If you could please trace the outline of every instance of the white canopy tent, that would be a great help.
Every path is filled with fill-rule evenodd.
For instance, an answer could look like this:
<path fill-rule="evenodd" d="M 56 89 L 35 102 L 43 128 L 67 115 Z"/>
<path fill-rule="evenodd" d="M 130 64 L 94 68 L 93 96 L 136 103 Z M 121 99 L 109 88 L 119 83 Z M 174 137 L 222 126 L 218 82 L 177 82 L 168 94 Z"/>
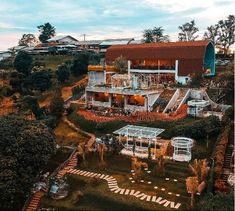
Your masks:
<path fill-rule="evenodd" d="M 119 135 L 119 141 L 121 141 L 121 137 L 126 137 L 126 142 L 124 145 L 125 148 L 131 150 L 133 150 L 133 154 L 137 151 L 147 153 L 150 148 L 151 144 L 154 144 L 154 148 L 156 149 L 157 142 L 158 136 L 159 135 L 165 130 L 163 129 L 157 128 L 147 127 L 132 125 L 127 125 L 113 132 L 114 134 Z M 145 147 L 141 144 L 146 143 L 148 144 L 148 147 Z M 140 146 L 136 146 L 136 142 L 140 142 Z M 131 142 L 132 142 L 132 144 L 128 143 Z"/>

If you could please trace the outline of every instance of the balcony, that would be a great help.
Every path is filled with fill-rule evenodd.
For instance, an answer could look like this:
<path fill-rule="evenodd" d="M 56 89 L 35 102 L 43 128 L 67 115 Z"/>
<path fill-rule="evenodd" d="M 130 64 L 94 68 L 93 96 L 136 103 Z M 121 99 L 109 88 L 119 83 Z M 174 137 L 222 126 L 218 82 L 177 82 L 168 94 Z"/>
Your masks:
<path fill-rule="evenodd" d="M 139 73 L 137 72 L 146 73 L 175 73 L 176 68 L 174 67 L 176 66 L 152 66 L 136 65 L 132 65 L 130 68 L 130 72 L 135 72 Z"/>

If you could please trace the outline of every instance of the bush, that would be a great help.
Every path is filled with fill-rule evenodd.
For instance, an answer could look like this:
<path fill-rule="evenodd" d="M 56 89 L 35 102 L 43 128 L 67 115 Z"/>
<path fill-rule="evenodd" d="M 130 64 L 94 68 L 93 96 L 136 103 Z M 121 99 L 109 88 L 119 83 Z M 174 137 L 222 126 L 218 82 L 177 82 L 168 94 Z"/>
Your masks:
<path fill-rule="evenodd" d="M 12 95 L 14 93 L 11 87 L 6 85 L 0 88 L 0 98 L 3 97 L 8 97 Z"/>
<path fill-rule="evenodd" d="M 33 59 L 31 55 L 24 51 L 20 51 L 17 55 L 14 61 L 14 66 L 18 72 L 23 73 L 25 75 L 29 75 L 31 72 L 32 65 Z"/>
<path fill-rule="evenodd" d="M 218 117 L 213 116 L 209 116 L 209 117 L 202 119 L 201 119 L 190 124 L 178 125 L 176 123 L 176 126 L 169 129 L 169 133 L 173 136 L 184 136 L 192 138 L 198 140 L 205 139 L 207 135 L 211 133 L 211 131 L 213 131 L 213 135 L 217 135 L 220 130 L 220 122 L 218 118 Z"/>
<path fill-rule="evenodd" d="M 48 70 L 45 70 L 41 71 L 35 72 L 30 75 L 28 79 L 28 82 L 31 86 L 31 88 L 37 90 L 44 91 L 50 88 L 52 84 L 51 78 L 52 76 L 50 71 Z"/>
<path fill-rule="evenodd" d="M 233 128 L 232 124 L 230 124 L 225 127 L 223 132 L 220 135 L 217 140 L 216 146 L 213 154 L 215 162 L 215 167 L 214 169 L 215 173 L 215 177 L 217 180 L 220 176 L 222 172 L 222 167 L 223 165 L 225 152 L 228 141 L 229 136 L 230 132 Z"/>
<path fill-rule="evenodd" d="M 59 66 L 58 65 L 58 69 L 56 71 L 57 80 L 62 83 L 63 83 L 67 80 L 69 79 L 70 75 L 70 70 L 68 66 L 64 64 Z"/>
<path fill-rule="evenodd" d="M 13 69 L 14 65 L 13 67 L 13 61 L 12 60 L 14 59 L 10 58 L 7 58 L 0 61 L 0 69 L 7 69 L 5 70 L 9 69 Z"/>
<path fill-rule="evenodd" d="M 201 85 L 202 78 L 202 74 L 198 73 L 200 74 L 194 74 L 191 79 L 190 86 L 192 87 L 199 88 Z"/>

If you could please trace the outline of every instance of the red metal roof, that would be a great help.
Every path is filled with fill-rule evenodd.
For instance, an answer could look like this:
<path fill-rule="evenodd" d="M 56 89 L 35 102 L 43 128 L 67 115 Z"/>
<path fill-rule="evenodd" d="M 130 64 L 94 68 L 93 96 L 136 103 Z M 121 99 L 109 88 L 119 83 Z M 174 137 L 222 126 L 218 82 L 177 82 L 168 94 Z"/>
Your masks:
<path fill-rule="evenodd" d="M 179 60 L 179 76 L 185 76 L 197 72 L 203 73 L 203 63 L 206 46 L 211 42 L 207 40 L 203 41 L 198 41 L 180 42 L 158 43 L 135 44 L 123 45 L 112 46 L 107 49 L 106 56 L 106 62 L 113 61 L 118 57 L 122 55 L 122 56 L 129 60 L 143 60 L 150 59 L 148 60 L 157 59 L 166 59 Z"/>

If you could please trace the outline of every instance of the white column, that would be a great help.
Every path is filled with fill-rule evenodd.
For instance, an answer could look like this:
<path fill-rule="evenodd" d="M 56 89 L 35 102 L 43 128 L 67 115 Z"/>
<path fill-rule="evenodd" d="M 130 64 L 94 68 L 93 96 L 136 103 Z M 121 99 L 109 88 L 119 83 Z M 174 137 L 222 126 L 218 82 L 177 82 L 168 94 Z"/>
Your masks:
<path fill-rule="evenodd" d="M 144 104 L 145 110 L 149 111 L 147 110 L 149 110 L 148 105 L 148 98 L 149 97 L 145 96 L 145 100 Z"/>
<path fill-rule="evenodd" d="M 124 109 L 126 109 L 127 103 L 127 96 L 125 94 L 124 99 Z"/>
<path fill-rule="evenodd" d="M 130 71 L 131 61 L 129 59 L 127 64 L 128 66 L 128 74 L 130 77 Z"/>
<path fill-rule="evenodd" d="M 110 93 L 109 95 L 109 107 L 111 107 L 112 103 L 112 97 Z"/>
<path fill-rule="evenodd" d="M 175 60 L 175 80 L 178 81 L 178 60 Z"/>
<path fill-rule="evenodd" d="M 154 145 L 155 151 L 154 152 L 155 158 L 156 156 L 156 138 L 154 142 L 155 143 Z"/>
<path fill-rule="evenodd" d="M 126 141 L 127 145 L 127 150 L 128 148 L 128 142 L 129 136 L 127 136 L 127 143 Z"/>

